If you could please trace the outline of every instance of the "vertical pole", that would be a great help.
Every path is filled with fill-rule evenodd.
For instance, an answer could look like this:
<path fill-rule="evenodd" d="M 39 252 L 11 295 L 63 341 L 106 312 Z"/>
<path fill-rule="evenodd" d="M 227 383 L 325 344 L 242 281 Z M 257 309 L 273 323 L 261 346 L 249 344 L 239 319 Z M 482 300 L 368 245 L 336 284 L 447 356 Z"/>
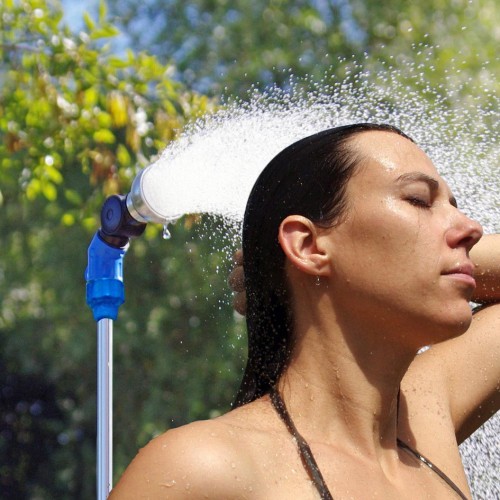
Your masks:
<path fill-rule="evenodd" d="M 141 235 L 147 225 L 143 222 L 139 222 L 131 217 L 126 207 L 126 196 L 114 195 L 107 199 L 101 210 L 101 227 L 94 236 L 88 248 L 88 262 L 85 274 L 87 303 L 92 310 L 94 318 L 97 323 L 97 428 L 97 462 L 96 466 L 97 486 L 97 500 L 106 500 L 112 488 L 112 447 L 113 439 L 112 381 L 113 361 L 112 357 L 113 335 L 113 321 L 117 319 L 118 311 L 125 299 L 123 277 L 123 260 L 129 246 L 129 238 Z"/>
<path fill-rule="evenodd" d="M 97 496 L 98 500 L 106 500 L 111 490 L 112 480 L 112 458 L 113 438 L 112 431 L 113 413 L 112 398 L 113 394 L 112 383 L 113 361 L 113 320 L 105 318 L 98 321 L 97 325 L 98 345 L 98 373 L 97 436 Z"/>

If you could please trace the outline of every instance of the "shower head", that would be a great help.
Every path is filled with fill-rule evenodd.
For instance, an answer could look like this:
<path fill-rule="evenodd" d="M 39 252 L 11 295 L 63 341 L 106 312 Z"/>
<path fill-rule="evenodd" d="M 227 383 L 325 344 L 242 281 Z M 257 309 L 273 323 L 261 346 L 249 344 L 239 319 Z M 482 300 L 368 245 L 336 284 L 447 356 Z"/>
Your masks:
<path fill-rule="evenodd" d="M 142 223 L 155 222 L 153 223 L 165 224 L 166 218 L 153 209 L 151 203 L 149 203 L 144 190 L 144 182 L 145 175 L 153 165 L 150 165 L 139 172 L 133 181 L 130 192 L 126 197 L 126 207 L 131 217 L 135 220 Z"/>
<path fill-rule="evenodd" d="M 150 179 L 145 190 L 145 179 L 154 165 L 152 164 L 140 171 L 134 179 L 130 191 L 126 196 L 117 194 L 109 197 L 105 200 L 101 212 L 101 222 L 100 235 L 110 244 L 117 247 L 122 247 L 127 244 L 130 238 L 140 236 L 149 222 L 165 225 L 176 221 L 179 216 L 173 217 L 160 214 L 153 206 L 162 207 L 150 186 L 155 185 L 155 179 Z"/>

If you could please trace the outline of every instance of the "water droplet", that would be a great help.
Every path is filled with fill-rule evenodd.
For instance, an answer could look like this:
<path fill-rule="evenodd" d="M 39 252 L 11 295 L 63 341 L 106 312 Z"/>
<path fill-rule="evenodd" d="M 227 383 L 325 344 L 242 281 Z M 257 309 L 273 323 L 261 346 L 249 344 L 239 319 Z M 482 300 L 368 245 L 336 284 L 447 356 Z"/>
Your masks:
<path fill-rule="evenodd" d="M 176 481 L 175 480 L 171 480 L 164 483 L 161 483 L 160 486 L 164 487 L 169 488 L 173 487 L 176 483 Z"/>
<path fill-rule="evenodd" d="M 171 238 L 171 234 L 168 228 L 168 224 L 165 224 L 163 228 L 163 235 L 162 233 L 163 239 L 168 240 Z"/>

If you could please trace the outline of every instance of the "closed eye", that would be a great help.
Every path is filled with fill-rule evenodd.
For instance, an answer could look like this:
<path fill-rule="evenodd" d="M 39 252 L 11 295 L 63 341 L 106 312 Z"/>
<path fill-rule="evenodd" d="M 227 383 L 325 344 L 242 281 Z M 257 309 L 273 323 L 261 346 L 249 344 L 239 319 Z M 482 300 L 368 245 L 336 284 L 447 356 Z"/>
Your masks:
<path fill-rule="evenodd" d="M 422 208 L 431 208 L 431 203 L 428 201 L 424 199 L 416 197 L 410 197 L 406 199 L 409 203 L 417 207 Z"/>

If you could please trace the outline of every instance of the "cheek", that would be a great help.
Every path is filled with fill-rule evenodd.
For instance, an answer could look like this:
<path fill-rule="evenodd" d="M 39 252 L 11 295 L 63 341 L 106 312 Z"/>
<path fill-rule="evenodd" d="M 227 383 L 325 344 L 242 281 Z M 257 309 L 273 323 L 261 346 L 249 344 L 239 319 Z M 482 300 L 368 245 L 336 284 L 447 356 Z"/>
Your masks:
<path fill-rule="evenodd" d="M 404 210 L 398 209 L 392 204 L 386 202 L 361 213 L 353 212 L 345 227 L 345 251 L 351 255 L 351 264 L 355 269 L 364 273 L 376 273 L 380 280 L 392 278 L 395 273 L 404 281 L 411 277 L 418 279 L 427 275 L 426 271 L 435 267 L 439 254 L 435 246 L 436 239 L 431 237 L 432 229 L 422 216 L 415 212 L 406 213 Z"/>

